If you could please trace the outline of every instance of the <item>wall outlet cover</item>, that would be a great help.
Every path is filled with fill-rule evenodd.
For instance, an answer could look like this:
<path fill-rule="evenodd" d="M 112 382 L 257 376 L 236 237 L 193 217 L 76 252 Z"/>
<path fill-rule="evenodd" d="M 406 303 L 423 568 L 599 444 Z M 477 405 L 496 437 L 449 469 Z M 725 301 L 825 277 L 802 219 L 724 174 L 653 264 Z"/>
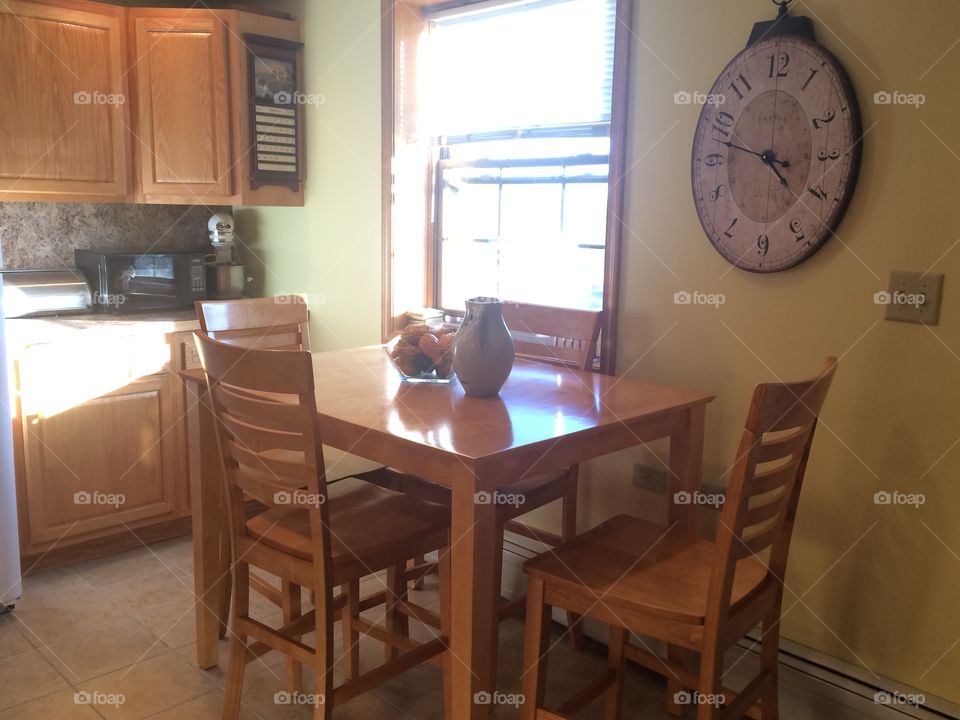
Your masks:
<path fill-rule="evenodd" d="M 634 465 L 633 478 L 633 486 L 657 494 L 666 494 L 668 487 L 668 474 L 666 469 L 652 467 L 637 463 Z"/>
<path fill-rule="evenodd" d="M 875 298 L 876 303 L 885 305 L 885 319 L 894 321 L 938 325 L 944 276 L 940 274 L 924 273 L 904 271 L 891 271 L 887 292 L 878 292 Z"/>

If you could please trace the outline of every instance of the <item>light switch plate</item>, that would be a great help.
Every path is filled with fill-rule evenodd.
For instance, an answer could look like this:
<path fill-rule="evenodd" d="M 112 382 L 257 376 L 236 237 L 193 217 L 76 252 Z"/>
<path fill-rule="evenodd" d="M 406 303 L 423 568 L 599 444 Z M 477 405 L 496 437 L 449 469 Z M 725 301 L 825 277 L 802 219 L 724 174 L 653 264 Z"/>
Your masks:
<path fill-rule="evenodd" d="M 886 305 L 885 319 L 895 321 L 938 325 L 944 276 L 939 274 L 899 271 L 891 271 L 887 293 L 877 293 L 877 301 Z"/>

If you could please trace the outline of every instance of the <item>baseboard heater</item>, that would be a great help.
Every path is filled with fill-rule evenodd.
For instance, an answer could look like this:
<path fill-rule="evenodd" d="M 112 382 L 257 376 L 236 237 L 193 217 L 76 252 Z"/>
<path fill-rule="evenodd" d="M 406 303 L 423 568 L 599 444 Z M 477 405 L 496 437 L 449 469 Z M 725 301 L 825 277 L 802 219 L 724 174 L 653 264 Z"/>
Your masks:
<path fill-rule="evenodd" d="M 784 639 L 780 642 L 781 712 L 782 720 L 862 720 L 867 717 L 882 720 L 960 720 L 960 706 L 908 687 L 884 677 L 877 678 L 870 672 Z M 503 573 L 501 595 L 511 601 L 525 594 L 527 579 L 522 570 L 522 563 L 549 548 L 541 543 L 507 531 L 505 535 Z M 734 688 L 743 687 L 756 671 L 759 661 L 758 631 L 754 631 L 740 642 L 728 655 L 727 664 L 729 685 Z M 603 644 L 607 643 L 607 628 L 604 624 L 587 620 L 584 625 L 584 634 Z M 554 608 L 553 617 L 555 622 L 566 625 L 566 613 Z M 644 638 L 644 642 L 652 651 L 663 652 L 663 645 Z"/>

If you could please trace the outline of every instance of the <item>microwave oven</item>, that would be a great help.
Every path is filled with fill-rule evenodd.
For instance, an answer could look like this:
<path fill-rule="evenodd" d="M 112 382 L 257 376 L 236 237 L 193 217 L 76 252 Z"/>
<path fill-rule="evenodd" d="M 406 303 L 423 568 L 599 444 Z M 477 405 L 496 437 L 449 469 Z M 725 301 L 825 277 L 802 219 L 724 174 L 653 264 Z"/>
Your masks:
<path fill-rule="evenodd" d="M 205 252 L 114 252 L 106 253 L 83 250 L 75 250 L 75 265 L 82 271 L 90 286 L 92 307 L 95 312 L 114 313 L 172 310 L 192 307 L 195 301 L 207 298 Z"/>

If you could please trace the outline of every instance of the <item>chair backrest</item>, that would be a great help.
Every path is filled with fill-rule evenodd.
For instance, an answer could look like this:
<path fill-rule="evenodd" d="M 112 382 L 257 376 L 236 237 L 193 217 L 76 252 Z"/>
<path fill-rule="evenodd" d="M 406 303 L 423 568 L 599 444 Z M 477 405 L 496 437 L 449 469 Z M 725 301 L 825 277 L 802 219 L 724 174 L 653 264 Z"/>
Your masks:
<path fill-rule="evenodd" d="M 312 360 L 309 352 L 248 349 L 215 340 L 201 332 L 194 334 L 202 365 L 207 377 L 213 411 L 217 422 L 219 448 L 222 459 L 232 537 L 235 549 L 237 539 L 248 538 L 243 505 L 247 500 L 255 499 L 271 508 L 301 508 L 309 512 L 317 578 L 323 588 L 332 577 L 325 469 L 316 406 Z"/>
<path fill-rule="evenodd" d="M 758 385 L 753 394 L 720 521 L 717 537 L 718 554 L 712 577 L 709 606 L 716 620 L 722 619 L 729 610 L 737 563 L 744 558 L 768 556 L 764 561 L 768 569 L 767 579 L 780 583 L 780 595 L 800 493 L 818 419 L 838 365 L 837 358 L 829 357 L 825 362 L 823 370 L 813 379 L 795 383 Z"/>
<path fill-rule="evenodd" d="M 205 300 L 196 302 L 197 314 L 202 330 L 212 338 L 229 344 L 260 349 L 279 350 L 310 350 L 309 327 L 309 310 L 304 298 L 298 295 L 283 295 L 272 297 L 218 301 Z"/>
<path fill-rule="evenodd" d="M 587 371 L 593 370 L 603 316 L 602 312 L 509 302 L 505 301 L 503 305 L 503 313 L 506 324 L 514 335 L 517 356 L 562 365 L 574 366 Z"/>

